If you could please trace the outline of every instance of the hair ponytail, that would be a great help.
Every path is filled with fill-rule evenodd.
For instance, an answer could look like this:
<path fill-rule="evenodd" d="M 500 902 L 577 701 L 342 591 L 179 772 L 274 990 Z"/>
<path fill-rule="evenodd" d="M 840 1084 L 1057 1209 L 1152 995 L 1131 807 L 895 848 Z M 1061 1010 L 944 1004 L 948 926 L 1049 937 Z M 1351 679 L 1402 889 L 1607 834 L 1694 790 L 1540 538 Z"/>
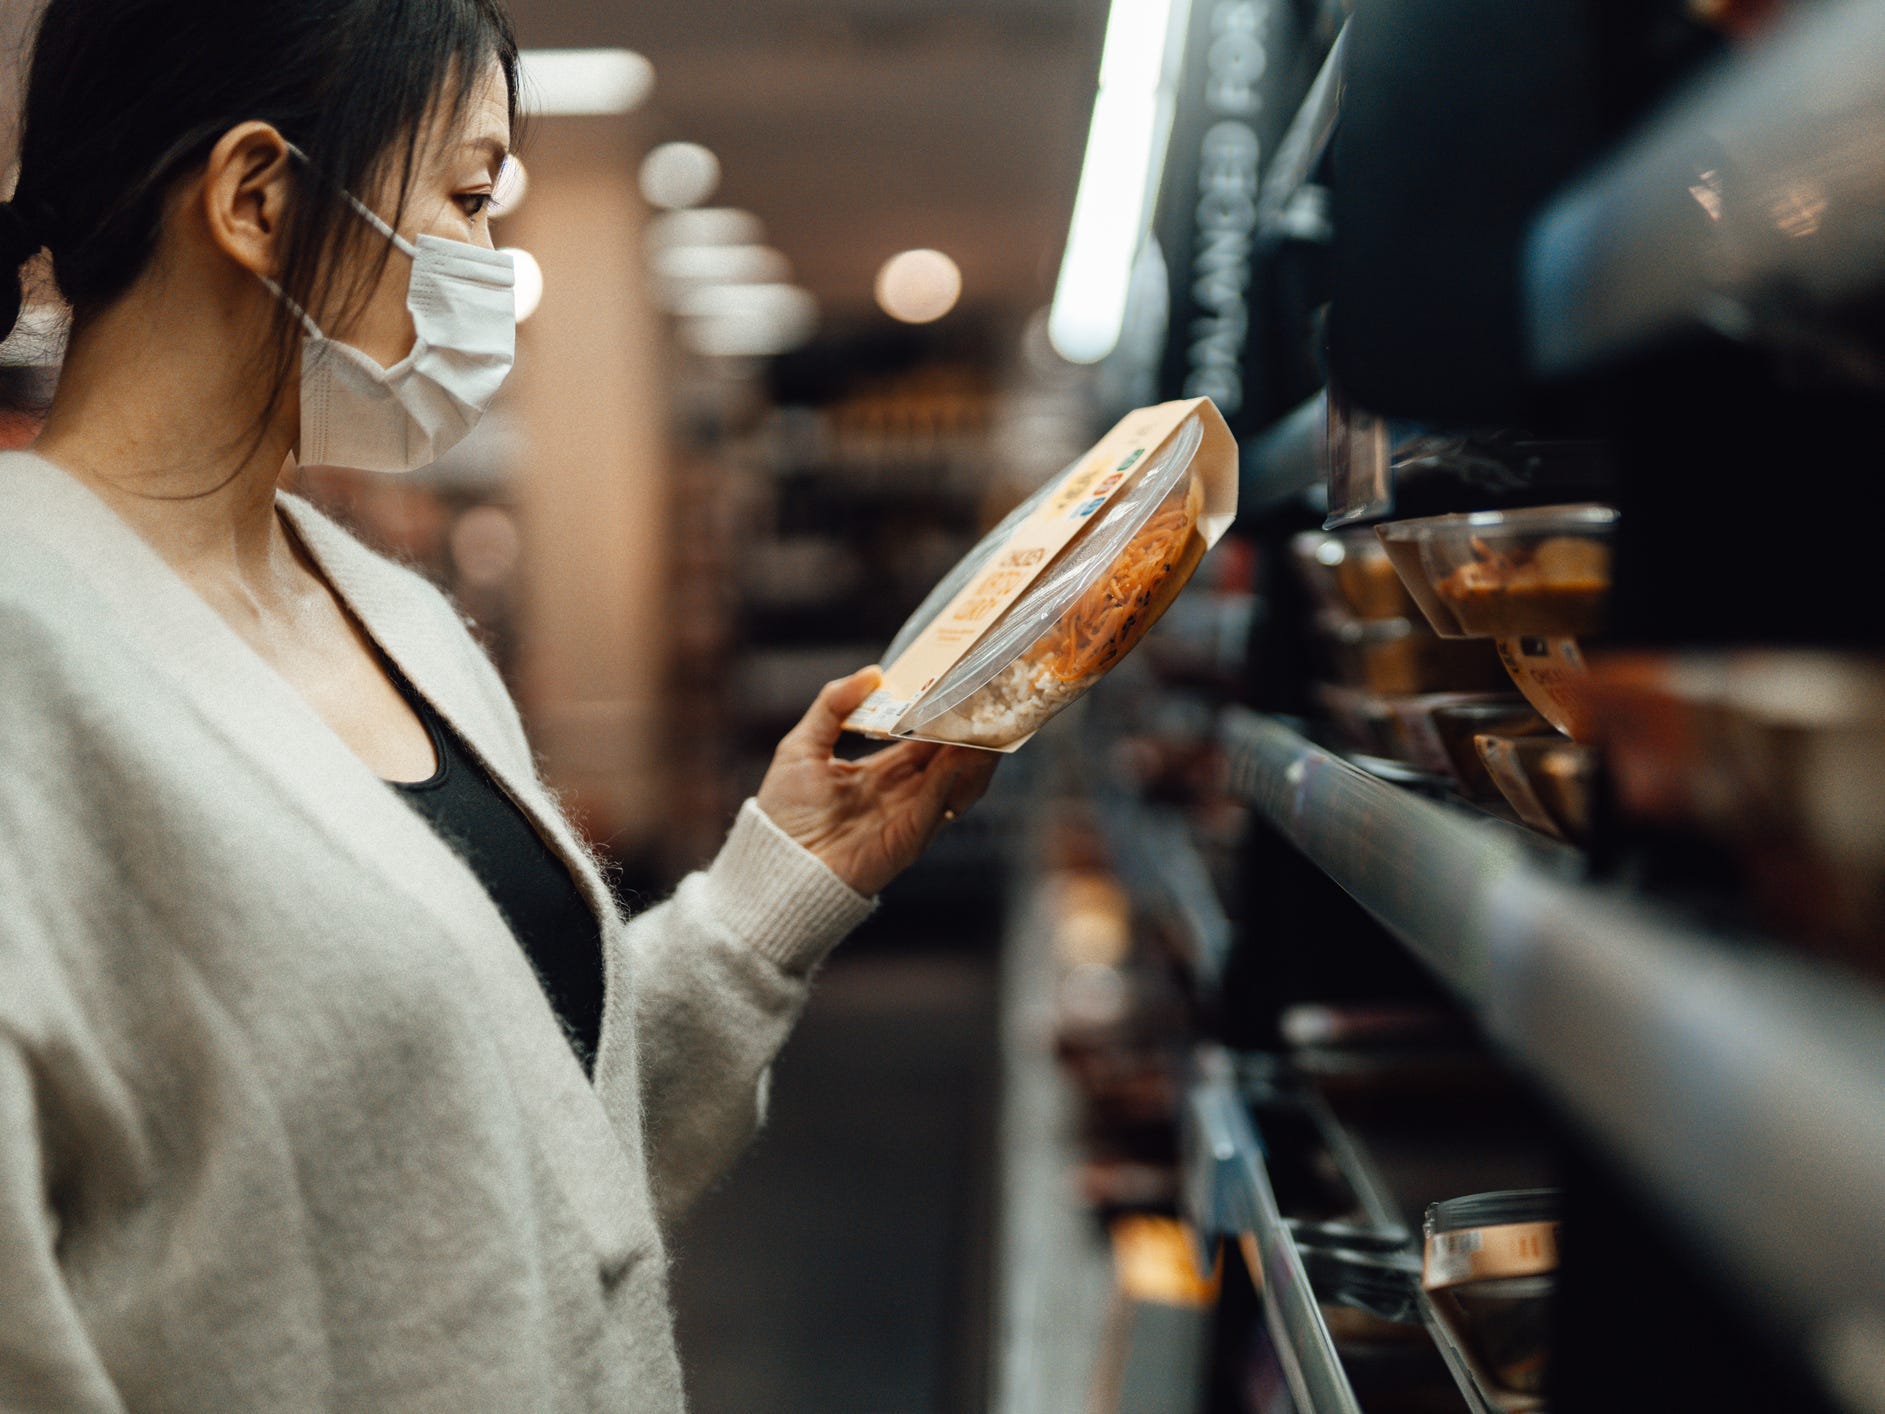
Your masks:
<path fill-rule="evenodd" d="M 0 201 L 0 341 L 10 335 L 18 321 L 24 301 L 24 288 L 19 269 L 43 249 L 44 243 L 25 213 L 14 201 Z"/>

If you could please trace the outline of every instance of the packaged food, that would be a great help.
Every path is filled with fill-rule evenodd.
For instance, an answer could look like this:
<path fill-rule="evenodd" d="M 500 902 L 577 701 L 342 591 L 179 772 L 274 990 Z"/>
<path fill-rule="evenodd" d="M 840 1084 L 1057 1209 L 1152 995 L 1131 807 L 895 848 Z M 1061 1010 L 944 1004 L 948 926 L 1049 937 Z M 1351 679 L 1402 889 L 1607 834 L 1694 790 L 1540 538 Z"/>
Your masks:
<path fill-rule="evenodd" d="M 1559 1264 L 1560 1194 L 1553 1188 L 1480 1194 L 1433 1204 L 1426 1213 L 1421 1287 L 1427 1294 L 1444 1339 L 1488 1403 L 1510 1414 L 1542 1409 L 1550 1356 L 1549 1306 Z"/>
<path fill-rule="evenodd" d="M 1344 747 L 1370 755 L 1391 758 L 1393 746 L 1389 733 L 1389 712 L 1382 697 L 1353 687 L 1325 683 L 1316 685 L 1314 693 L 1315 700 Z"/>
<path fill-rule="evenodd" d="M 1695 834 L 1720 846 L 1736 865 L 1762 924 L 1878 976 L 1885 975 L 1885 659 L 1808 650 L 1608 655 L 1590 673 L 1590 697 L 1613 799 L 1621 820 Z"/>
<path fill-rule="evenodd" d="M 1391 561 L 1436 632 L 1444 636 L 1505 637 L 1523 635 L 1570 637 L 1599 633 L 1611 583 L 1611 545 L 1618 513 L 1608 506 L 1585 504 L 1433 517 L 1376 527 Z"/>
<path fill-rule="evenodd" d="M 1451 774 L 1462 796 L 1479 804 L 1502 803 L 1506 799 L 1487 770 L 1478 750 L 1476 738 L 1488 734 L 1511 738 L 1550 734 L 1554 729 L 1524 698 L 1513 696 L 1448 701 L 1432 709 L 1431 724 L 1438 737 Z"/>
<path fill-rule="evenodd" d="M 1579 844 L 1589 842 L 1597 759 L 1595 749 L 1552 737 L 1515 738 L 1483 733 L 1474 740 L 1488 774 L 1519 818 L 1526 824 L 1556 838 Z"/>
<path fill-rule="evenodd" d="M 1323 615 L 1318 618 L 1318 631 L 1328 653 L 1331 668 L 1343 684 L 1384 696 L 1444 692 L 1498 691 L 1506 687 L 1509 678 L 1490 644 L 1441 639 L 1430 633 L 1423 624 L 1405 618 L 1367 621 L 1336 615 Z"/>
<path fill-rule="evenodd" d="M 1156 622 L 1236 515 L 1237 444 L 1211 401 L 1200 398 L 1138 410 L 1001 523 L 932 591 L 886 651 L 884 684 L 845 722 L 848 729 L 871 736 L 917 738 L 1011 752 L 1108 672 Z"/>
<path fill-rule="evenodd" d="M 1577 742 L 1592 741 L 1595 724 L 1590 696 L 1590 673 L 1577 639 L 1568 637 L 1517 636 L 1496 640 L 1497 653 L 1510 678 L 1520 692 L 1552 725 Z"/>
<path fill-rule="evenodd" d="M 1448 692 L 1422 694 L 1384 699 L 1391 723 L 1391 734 L 1400 760 L 1436 775 L 1452 777 L 1453 767 L 1436 720 L 1437 713 L 1461 707 L 1490 706 L 1510 711 L 1510 704 L 1518 700 L 1508 693 L 1475 692 L 1469 693 Z"/>
<path fill-rule="evenodd" d="M 1372 529 L 1337 532 L 1303 532 L 1290 540 L 1290 554 L 1319 611 L 1342 613 L 1364 620 L 1412 617 L 1419 612 Z"/>

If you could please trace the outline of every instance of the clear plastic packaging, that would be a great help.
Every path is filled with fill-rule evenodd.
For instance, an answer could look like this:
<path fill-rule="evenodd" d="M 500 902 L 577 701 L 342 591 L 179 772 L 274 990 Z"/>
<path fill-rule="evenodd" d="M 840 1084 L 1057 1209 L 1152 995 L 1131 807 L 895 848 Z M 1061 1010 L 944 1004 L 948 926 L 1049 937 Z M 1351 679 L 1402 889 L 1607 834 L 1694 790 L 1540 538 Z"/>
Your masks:
<path fill-rule="evenodd" d="M 1321 615 L 1318 628 L 1336 678 L 1343 684 L 1385 696 L 1448 692 L 1500 691 L 1509 688 L 1508 675 L 1492 645 L 1443 640 L 1427 631 L 1424 625 L 1408 619 L 1362 621 L 1336 615 Z"/>
<path fill-rule="evenodd" d="M 1410 617 L 1419 612 L 1372 529 L 1363 529 L 1338 532 L 1305 531 L 1292 538 L 1289 552 L 1319 611 L 1345 613 L 1359 619 L 1370 620 Z"/>
<path fill-rule="evenodd" d="M 1491 705 L 1496 709 L 1515 700 L 1509 694 L 1447 692 L 1383 698 L 1389 714 L 1396 758 L 1435 775 L 1452 776 L 1453 768 L 1436 720 L 1440 711 Z"/>
<path fill-rule="evenodd" d="M 1460 1357 L 1485 1404 L 1511 1414 L 1542 1409 L 1551 1355 L 1550 1307 L 1558 1268 L 1560 1193 L 1552 1188 L 1471 1195 L 1430 1205 L 1424 1224 L 1422 1285 L 1441 1328 L 1435 1333 Z"/>
<path fill-rule="evenodd" d="M 1758 918 L 1765 927 L 1879 977 L 1885 977 L 1885 660 L 1875 655 L 1796 650 L 1610 654 L 1591 674 L 1592 699 L 1611 797 L 1622 825 L 1714 845 L 1737 867 Z"/>
<path fill-rule="evenodd" d="M 1529 826 L 1560 839 L 1581 845 L 1590 841 L 1598 763 L 1597 750 L 1555 737 L 1511 737 L 1484 733 L 1475 740 L 1485 768 L 1518 817 Z"/>
<path fill-rule="evenodd" d="M 1163 450 L 1147 460 L 974 644 L 916 701 L 897 726 L 901 734 L 998 749 L 1025 738 L 1088 690 L 1145 635 L 1188 581 L 1207 548 L 1202 531 L 1206 489 L 1196 463 L 1203 431 L 1193 416 Z M 931 594 L 895 640 L 885 659 L 892 662 L 995 559 L 1018 525 L 1037 509 L 1057 481 L 1005 520 Z"/>
<path fill-rule="evenodd" d="M 1383 419 L 1352 403 L 1332 386 L 1327 401 L 1326 451 L 1329 513 L 1324 525 L 1331 529 L 1391 514 L 1393 506 L 1389 424 Z"/>
<path fill-rule="evenodd" d="M 1447 762 L 1447 768 L 1463 797 L 1480 804 L 1501 804 L 1505 798 L 1487 770 L 1477 748 L 1476 737 L 1487 734 L 1509 737 L 1526 737 L 1552 733 L 1552 727 L 1523 697 L 1499 697 L 1474 700 L 1456 698 L 1433 708 L 1430 719 Z"/>
<path fill-rule="evenodd" d="M 1600 633 L 1611 581 L 1611 545 L 1618 516 L 1614 509 L 1597 503 L 1431 517 L 1375 527 L 1392 564 L 1437 633 L 1447 637 L 1582 636 Z"/>

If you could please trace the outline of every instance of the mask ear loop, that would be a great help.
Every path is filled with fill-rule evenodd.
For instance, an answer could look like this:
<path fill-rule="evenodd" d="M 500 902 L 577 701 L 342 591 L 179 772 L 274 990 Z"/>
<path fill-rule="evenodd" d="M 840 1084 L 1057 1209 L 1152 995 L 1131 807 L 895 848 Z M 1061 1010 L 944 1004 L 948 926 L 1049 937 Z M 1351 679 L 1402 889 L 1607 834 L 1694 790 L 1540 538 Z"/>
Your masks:
<path fill-rule="evenodd" d="M 420 255 L 418 248 L 400 236 L 393 227 L 351 192 L 341 188 L 339 193 L 356 212 L 407 257 L 416 262 Z M 307 332 L 316 337 L 325 338 L 323 331 L 303 308 L 285 293 L 281 286 L 270 277 L 260 276 L 262 281 L 303 325 Z M 284 142 L 288 152 L 312 171 L 317 170 L 308 155 L 295 143 Z"/>

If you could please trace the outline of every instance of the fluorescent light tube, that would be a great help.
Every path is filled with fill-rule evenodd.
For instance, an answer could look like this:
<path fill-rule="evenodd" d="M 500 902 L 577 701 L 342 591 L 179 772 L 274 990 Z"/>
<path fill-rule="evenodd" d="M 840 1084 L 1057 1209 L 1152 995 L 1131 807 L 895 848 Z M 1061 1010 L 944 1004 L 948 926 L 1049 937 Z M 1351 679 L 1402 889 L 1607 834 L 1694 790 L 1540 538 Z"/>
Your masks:
<path fill-rule="evenodd" d="M 1189 8 L 1187 0 L 1113 0 L 1102 58 L 1100 78 L 1079 187 L 1049 320 L 1049 338 L 1060 356 L 1077 363 L 1095 363 L 1114 351 L 1123 329 L 1134 262 L 1144 238 L 1168 144 L 1175 101 L 1176 61 Z"/>

